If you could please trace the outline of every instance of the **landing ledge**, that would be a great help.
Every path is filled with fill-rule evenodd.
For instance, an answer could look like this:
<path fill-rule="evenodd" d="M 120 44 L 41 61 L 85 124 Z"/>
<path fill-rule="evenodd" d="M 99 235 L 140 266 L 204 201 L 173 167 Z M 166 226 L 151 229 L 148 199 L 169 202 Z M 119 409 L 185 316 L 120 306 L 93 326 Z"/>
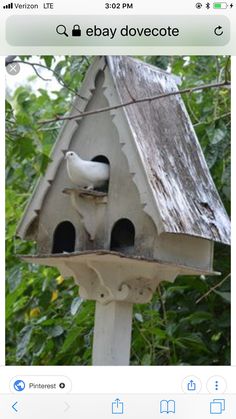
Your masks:
<path fill-rule="evenodd" d="M 62 262 L 84 263 L 95 260 L 100 263 L 114 263 L 114 268 L 122 263 L 126 265 L 147 264 L 152 265 L 153 268 L 158 269 L 162 271 L 169 270 L 178 272 L 178 275 L 207 275 L 211 276 L 218 275 L 216 276 L 222 275 L 218 272 L 194 267 L 156 259 L 146 258 L 142 256 L 125 255 L 125 254 L 117 252 L 105 250 L 97 250 L 93 251 L 85 251 L 69 253 L 32 255 L 19 255 L 17 256 L 29 263 L 52 266 L 56 266 Z"/>

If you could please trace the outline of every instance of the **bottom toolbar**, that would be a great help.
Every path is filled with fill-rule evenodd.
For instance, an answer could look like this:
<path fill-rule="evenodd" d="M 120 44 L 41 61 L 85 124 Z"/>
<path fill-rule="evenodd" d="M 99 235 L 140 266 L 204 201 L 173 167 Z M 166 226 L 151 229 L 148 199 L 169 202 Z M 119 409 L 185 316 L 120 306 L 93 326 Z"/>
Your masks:
<path fill-rule="evenodd" d="M 14 417 L 28 419 L 42 419 L 42 417 L 55 417 L 59 419 L 67 418 L 72 419 L 79 417 L 86 419 L 113 419 L 115 414 L 128 419 L 142 419 L 146 417 L 149 419 L 166 418 L 170 416 L 174 419 L 202 419 L 213 418 L 217 415 L 227 419 L 236 417 L 236 394 L 232 395 L 225 394 L 216 396 L 208 395 L 196 394 L 192 396 L 188 394 L 184 395 L 175 394 L 131 395 L 122 394 L 108 395 L 75 395 L 77 394 L 69 395 L 33 395 L 20 394 L 16 395 L 5 395 L 1 397 L 0 413 L 0 417 L 7 419 Z"/>

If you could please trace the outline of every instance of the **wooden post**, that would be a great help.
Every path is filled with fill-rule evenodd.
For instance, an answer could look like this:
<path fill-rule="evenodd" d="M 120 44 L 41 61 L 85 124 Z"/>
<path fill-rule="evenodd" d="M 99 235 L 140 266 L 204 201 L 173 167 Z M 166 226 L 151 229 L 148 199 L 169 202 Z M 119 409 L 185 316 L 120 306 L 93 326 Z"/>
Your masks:
<path fill-rule="evenodd" d="M 121 302 L 113 301 L 105 305 L 104 305 L 96 301 L 95 325 L 94 329 L 93 352 L 93 365 L 101 366 L 108 365 L 129 365 L 131 340 L 132 318 L 132 310 L 133 304 L 128 302 Z"/>

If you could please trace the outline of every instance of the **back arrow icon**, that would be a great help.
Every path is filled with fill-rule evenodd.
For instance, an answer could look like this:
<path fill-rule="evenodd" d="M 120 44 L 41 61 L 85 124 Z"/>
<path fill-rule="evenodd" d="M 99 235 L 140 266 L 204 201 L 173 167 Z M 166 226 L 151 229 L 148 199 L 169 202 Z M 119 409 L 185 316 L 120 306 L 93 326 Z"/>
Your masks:
<path fill-rule="evenodd" d="M 16 404 L 17 406 L 18 402 L 16 402 L 12 405 L 12 409 L 16 412 L 18 412 L 17 407 L 16 409 Z"/>
<path fill-rule="evenodd" d="M 215 28 L 214 31 L 215 35 L 219 36 L 223 35 L 224 32 L 223 31 L 222 26 L 219 26 Z"/>

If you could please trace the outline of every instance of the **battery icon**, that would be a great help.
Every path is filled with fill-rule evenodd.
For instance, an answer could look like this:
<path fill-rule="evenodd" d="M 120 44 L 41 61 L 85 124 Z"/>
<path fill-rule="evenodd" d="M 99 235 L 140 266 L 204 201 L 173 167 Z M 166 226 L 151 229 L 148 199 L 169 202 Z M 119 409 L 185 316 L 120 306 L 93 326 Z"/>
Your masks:
<path fill-rule="evenodd" d="M 226 9 L 228 6 L 229 5 L 225 2 L 217 2 L 213 3 L 213 8 L 216 9 Z"/>

